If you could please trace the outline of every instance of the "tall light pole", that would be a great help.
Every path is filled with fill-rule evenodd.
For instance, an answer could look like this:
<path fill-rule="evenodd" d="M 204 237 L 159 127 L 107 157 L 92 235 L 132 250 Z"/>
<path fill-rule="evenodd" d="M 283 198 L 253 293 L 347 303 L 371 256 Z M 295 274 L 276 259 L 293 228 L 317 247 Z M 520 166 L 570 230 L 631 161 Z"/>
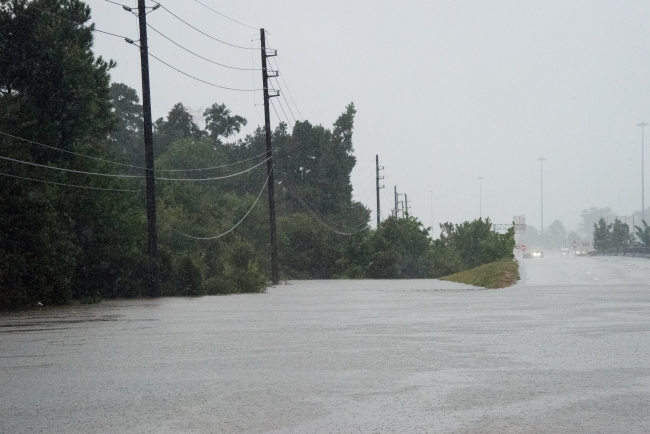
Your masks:
<path fill-rule="evenodd" d="M 642 211 L 641 209 L 642 222 L 644 219 L 644 213 L 645 209 L 644 202 L 644 127 L 649 125 L 647 124 L 649 123 L 642 122 L 636 125 L 640 126 L 642 130 L 642 139 L 641 156 L 642 174 L 641 172 L 642 177 L 641 181 L 642 193 Z"/>
<path fill-rule="evenodd" d="M 540 232 L 543 236 L 544 225 L 543 224 L 543 162 L 547 159 L 543 158 L 539 158 L 538 161 L 540 161 L 540 182 L 541 204 L 541 227 Z"/>
<path fill-rule="evenodd" d="M 482 180 L 485 178 L 481 177 L 476 178 L 479 180 L 479 217 L 482 218 Z"/>

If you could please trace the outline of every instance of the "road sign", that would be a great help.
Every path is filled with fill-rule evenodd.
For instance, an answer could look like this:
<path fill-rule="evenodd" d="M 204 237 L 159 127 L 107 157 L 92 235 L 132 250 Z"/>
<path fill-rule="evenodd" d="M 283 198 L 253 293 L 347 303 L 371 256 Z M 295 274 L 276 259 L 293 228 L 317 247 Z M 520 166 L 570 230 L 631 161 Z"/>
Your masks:
<path fill-rule="evenodd" d="M 588 242 L 583 242 L 583 246 L 588 246 L 591 244 Z"/>
<path fill-rule="evenodd" d="M 528 247 L 524 244 L 520 245 L 520 250 L 524 251 L 525 252 L 527 248 Z"/>
<path fill-rule="evenodd" d="M 515 249 L 519 250 L 521 246 L 518 244 L 516 246 L 515 244 Z"/>
<path fill-rule="evenodd" d="M 571 245 L 574 249 L 578 247 L 578 243 L 575 241 L 573 241 Z"/>

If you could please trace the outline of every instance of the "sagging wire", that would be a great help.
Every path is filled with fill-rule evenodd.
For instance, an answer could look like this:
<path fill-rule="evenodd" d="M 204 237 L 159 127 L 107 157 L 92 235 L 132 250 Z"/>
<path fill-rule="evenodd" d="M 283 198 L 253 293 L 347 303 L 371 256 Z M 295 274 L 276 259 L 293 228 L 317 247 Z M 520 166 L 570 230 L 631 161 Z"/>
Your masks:
<path fill-rule="evenodd" d="M 271 171 L 267 177 L 265 183 L 260 191 L 251 207 L 240 221 L 227 231 L 218 235 L 211 237 L 198 237 L 187 234 L 176 229 L 172 227 L 168 224 L 166 224 L 171 230 L 181 235 L 192 239 L 201 240 L 212 240 L 220 238 L 230 233 L 236 229 L 247 217 L 251 213 L 266 187 L 270 178 L 270 176 L 273 172 L 273 165 Z"/>

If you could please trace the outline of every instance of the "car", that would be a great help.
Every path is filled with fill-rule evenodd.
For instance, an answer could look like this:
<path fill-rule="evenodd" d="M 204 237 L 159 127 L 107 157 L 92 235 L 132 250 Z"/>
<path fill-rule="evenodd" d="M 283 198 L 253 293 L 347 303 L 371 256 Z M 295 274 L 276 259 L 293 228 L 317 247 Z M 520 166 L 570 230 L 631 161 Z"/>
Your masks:
<path fill-rule="evenodd" d="M 561 251 L 562 256 L 569 256 L 569 249 L 567 248 L 562 248 Z"/>
<path fill-rule="evenodd" d="M 524 254 L 524 258 L 543 258 L 544 256 L 543 252 L 539 251 L 535 251 L 527 253 Z"/>
<path fill-rule="evenodd" d="M 578 249 L 577 251 L 576 249 L 575 256 L 578 257 L 583 256 L 587 256 L 587 251 L 584 249 Z"/>

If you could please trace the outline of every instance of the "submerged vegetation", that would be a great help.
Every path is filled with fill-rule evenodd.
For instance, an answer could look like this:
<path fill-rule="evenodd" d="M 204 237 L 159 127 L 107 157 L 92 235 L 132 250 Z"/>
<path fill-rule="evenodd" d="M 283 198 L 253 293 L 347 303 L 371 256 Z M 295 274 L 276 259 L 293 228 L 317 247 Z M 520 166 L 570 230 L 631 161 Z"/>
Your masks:
<path fill-rule="evenodd" d="M 520 279 L 519 272 L 519 263 L 513 260 L 503 260 L 482 265 L 475 268 L 440 278 L 443 280 L 460 283 L 492 289 L 508 287 L 513 285 Z"/>
<path fill-rule="evenodd" d="M 92 53 L 93 32 L 83 25 L 90 19 L 90 8 L 79 0 L 0 0 L 0 156 L 0 188 L 0 310 L 38 304 L 66 304 L 73 300 L 92 302 L 105 298 L 145 296 L 148 269 L 144 184 L 143 111 L 136 90 L 121 83 L 111 83 L 110 72 L 117 65 Z M 350 174 L 356 163 L 352 143 L 355 107 L 350 103 L 330 129 L 299 120 L 291 131 L 282 123 L 273 132 L 279 251 L 282 278 L 434 278 L 513 256 L 514 233 L 492 233 L 490 219 L 442 226 L 442 236 L 435 242 L 417 218 L 388 218 L 375 230 L 369 229 L 370 210 L 353 199 Z M 154 124 L 154 150 L 157 184 L 158 234 L 161 283 L 164 295 L 193 296 L 265 291 L 269 267 L 268 207 L 264 195 L 267 178 L 264 134 L 261 128 L 239 140 L 232 139 L 248 121 L 231 113 L 225 105 L 217 102 L 203 112 L 205 128 L 201 128 L 181 102 Z M 40 10 L 65 18 L 61 20 Z"/>

